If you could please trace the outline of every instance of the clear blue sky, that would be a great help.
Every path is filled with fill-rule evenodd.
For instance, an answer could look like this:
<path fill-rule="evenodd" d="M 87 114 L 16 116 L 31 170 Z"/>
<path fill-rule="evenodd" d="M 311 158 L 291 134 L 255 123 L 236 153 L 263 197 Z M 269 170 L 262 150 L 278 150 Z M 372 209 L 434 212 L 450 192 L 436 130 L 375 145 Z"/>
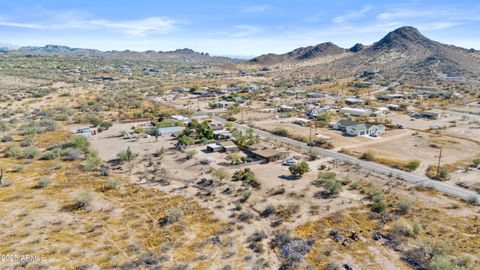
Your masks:
<path fill-rule="evenodd" d="M 55 44 L 86 48 L 95 48 L 103 50 L 173 50 L 177 48 L 188 48 L 217 55 L 235 55 L 252 56 L 269 52 L 282 53 L 301 46 L 314 45 L 322 42 L 331 41 L 343 47 L 349 47 L 358 42 L 370 44 L 384 36 L 388 32 L 404 25 L 415 26 L 430 38 L 446 43 L 472 48 L 480 49 L 480 0 L 436 1 L 396 1 L 390 4 L 383 0 L 361 1 L 342 0 L 248 1 L 211 0 L 207 1 L 191 0 L 161 1 L 131 0 L 0 0 L 0 45 L 17 46 Z"/>

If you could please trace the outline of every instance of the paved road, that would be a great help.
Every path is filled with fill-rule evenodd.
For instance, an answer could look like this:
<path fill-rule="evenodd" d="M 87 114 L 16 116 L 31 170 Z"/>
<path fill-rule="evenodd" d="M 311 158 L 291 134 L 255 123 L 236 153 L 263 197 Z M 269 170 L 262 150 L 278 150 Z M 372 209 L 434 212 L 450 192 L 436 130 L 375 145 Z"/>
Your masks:
<path fill-rule="evenodd" d="M 444 193 L 464 200 L 468 200 L 474 197 L 477 198 L 477 202 L 480 202 L 480 195 L 473 191 L 446 183 L 432 180 L 428 178 L 419 176 L 411 173 L 396 169 L 380 164 L 359 159 L 355 157 L 330 150 L 324 149 L 317 147 L 309 147 L 304 143 L 288 138 L 279 136 L 254 128 L 236 123 L 231 123 L 238 129 L 244 131 L 251 128 L 254 132 L 256 134 L 260 137 L 287 144 L 299 150 L 302 150 L 306 152 L 311 151 L 321 155 L 348 162 L 358 165 L 365 169 L 391 176 L 398 178 L 413 184 L 431 188 Z M 216 121 L 225 123 L 228 121 L 218 116 L 212 114 L 212 119 L 216 120 Z"/>

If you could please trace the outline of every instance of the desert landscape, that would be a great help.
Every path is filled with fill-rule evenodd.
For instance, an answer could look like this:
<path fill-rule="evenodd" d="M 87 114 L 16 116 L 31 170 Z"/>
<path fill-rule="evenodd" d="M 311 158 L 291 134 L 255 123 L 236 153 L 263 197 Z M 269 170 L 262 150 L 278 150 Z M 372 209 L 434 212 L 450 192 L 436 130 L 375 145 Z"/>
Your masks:
<path fill-rule="evenodd" d="M 328 41 L 282 53 L 272 52 L 244 58 L 211 54 L 190 49 L 160 50 L 115 50 L 85 49 L 60 45 L 1 47 L 0 55 L 0 269 L 170 269 L 174 270 L 299 269 L 353 270 L 362 269 L 474 270 L 480 267 L 480 54 L 478 50 L 459 47 L 435 41 L 414 26 L 398 26 L 366 46 L 355 41 L 354 47 L 344 48 Z M 143 21 L 87 20 L 52 29 L 56 36 L 70 28 L 76 33 L 96 31 L 105 27 L 111 31 L 123 30 L 141 40 L 169 22 L 153 17 Z M 6 23 L 0 11 L 0 29 L 20 27 L 39 32 L 47 31 L 47 24 Z M 274 7 L 257 5 L 243 11 L 252 19 L 266 9 L 275 14 Z M 238 25 L 240 39 L 259 29 Z M 355 15 L 350 14 L 333 19 L 339 24 Z M 379 14 L 377 20 L 393 15 Z M 184 22 L 185 30 L 194 27 Z"/>

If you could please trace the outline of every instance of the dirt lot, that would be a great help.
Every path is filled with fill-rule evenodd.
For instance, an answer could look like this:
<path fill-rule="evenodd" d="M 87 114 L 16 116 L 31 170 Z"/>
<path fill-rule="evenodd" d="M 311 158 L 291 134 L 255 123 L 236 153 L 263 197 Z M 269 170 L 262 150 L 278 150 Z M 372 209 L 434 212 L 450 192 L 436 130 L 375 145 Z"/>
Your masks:
<path fill-rule="evenodd" d="M 407 136 L 411 132 L 404 130 L 388 130 L 385 134 L 378 138 L 359 136 L 355 137 L 345 136 L 340 132 L 326 128 L 316 128 L 312 130 L 312 138 L 314 139 L 316 135 L 323 135 L 332 138 L 332 142 L 336 150 L 343 148 L 382 143 Z M 273 131 L 278 128 L 285 128 L 289 133 L 296 137 L 301 137 L 308 141 L 310 134 L 310 127 L 305 127 L 292 123 L 296 118 L 282 118 L 284 119 L 265 120 L 256 122 L 256 127 L 270 131 Z"/>
<path fill-rule="evenodd" d="M 150 123 L 148 122 L 140 122 L 138 123 L 129 123 L 115 124 L 110 128 L 90 138 L 90 141 L 94 149 L 98 151 L 101 158 L 106 161 L 116 158 L 116 155 L 121 151 L 125 150 L 129 147 L 133 152 L 141 155 L 146 154 L 150 154 L 163 147 L 167 148 L 173 146 L 175 142 L 171 136 L 165 136 L 157 141 L 156 142 L 155 138 L 150 136 L 146 138 L 142 136 L 138 140 L 132 139 L 124 139 L 121 135 L 120 137 L 121 132 L 128 132 L 132 130 L 132 128 L 141 126 Z M 84 127 L 86 125 L 72 125 L 64 128 L 72 132 L 75 132 L 77 128 Z"/>
<path fill-rule="evenodd" d="M 476 114 L 480 114 L 480 103 L 476 102 L 475 102 L 464 105 L 452 107 L 451 110 L 457 111 L 460 112 L 472 113 Z"/>
<path fill-rule="evenodd" d="M 466 160 L 471 160 L 480 153 L 480 146 L 476 143 L 466 140 L 452 138 L 448 138 L 421 132 L 417 135 L 412 135 L 403 137 L 396 140 L 392 140 L 385 144 L 380 141 L 375 144 L 370 144 L 367 146 L 353 147 L 349 149 L 362 153 L 368 151 L 372 151 L 383 157 L 405 161 L 415 159 L 421 160 L 422 164 L 416 173 L 423 174 L 428 165 L 436 164 L 439 153 L 439 147 L 443 147 L 442 164 L 452 164 Z"/>
<path fill-rule="evenodd" d="M 423 130 L 427 130 L 434 126 L 442 127 L 447 126 L 445 127 L 449 127 L 454 123 L 451 121 L 459 122 L 463 122 L 466 120 L 462 120 L 462 117 L 443 114 L 437 120 L 419 119 L 412 120 L 412 118 L 408 114 L 392 113 L 387 116 L 388 119 L 391 119 L 393 124 L 401 124 L 405 125 L 408 129 Z"/>

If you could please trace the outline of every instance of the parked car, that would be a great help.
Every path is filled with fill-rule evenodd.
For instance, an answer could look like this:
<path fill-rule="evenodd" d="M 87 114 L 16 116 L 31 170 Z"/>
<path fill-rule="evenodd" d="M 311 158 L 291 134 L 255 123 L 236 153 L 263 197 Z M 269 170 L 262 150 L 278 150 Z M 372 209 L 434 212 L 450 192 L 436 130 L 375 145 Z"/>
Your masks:
<path fill-rule="evenodd" d="M 312 141 L 311 141 L 307 143 L 307 146 L 313 147 L 316 146 L 316 142 Z"/>
<path fill-rule="evenodd" d="M 401 129 L 405 129 L 407 127 L 405 125 L 401 124 L 397 124 L 397 128 Z"/>
<path fill-rule="evenodd" d="M 298 163 L 299 162 L 295 159 L 293 158 L 289 158 L 282 163 L 285 165 L 289 165 L 287 166 L 291 165 L 294 165 Z"/>

